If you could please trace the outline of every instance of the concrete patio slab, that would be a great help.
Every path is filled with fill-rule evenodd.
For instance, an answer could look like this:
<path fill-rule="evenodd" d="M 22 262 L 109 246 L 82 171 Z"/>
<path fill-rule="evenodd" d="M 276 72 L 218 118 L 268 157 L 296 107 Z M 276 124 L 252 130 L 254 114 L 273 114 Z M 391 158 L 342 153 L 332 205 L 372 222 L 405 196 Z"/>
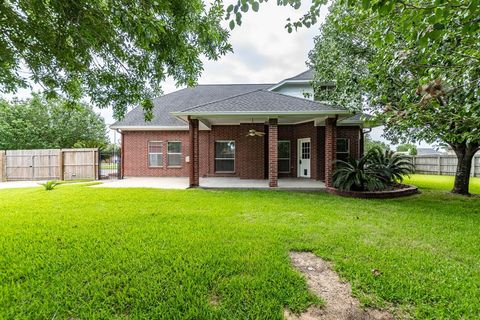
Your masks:
<path fill-rule="evenodd" d="M 261 180 L 241 179 L 237 178 L 219 177 L 213 177 L 209 178 L 200 178 L 200 187 L 207 189 L 282 189 L 315 190 L 320 190 L 325 188 L 324 182 L 309 179 L 293 178 L 282 178 L 278 180 L 278 188 L 269 188 L 268 181 L 267 179 Z"/>
<path fill-rule="evenodd" d="M 96 188 L 147 188 L 170 189 L 185 189 L 189 188 L 189 178 L 185 177 L 129 177 L 124 179 L 118 180 L 105 181 L 101 184 L 90 186 Z M 268 180 L 257 180 L 243 179 L 232 177 L 211 177 L 207 178 L 200 178 L 200 188 L 209 189 L 273 189 L 268 187 Z M 279 179 L 279 187 L 274 189 L 303 190 L 323 190 L 325 187 L 324 182 L 307 179 L 284 178 L 286 179 Z"/>

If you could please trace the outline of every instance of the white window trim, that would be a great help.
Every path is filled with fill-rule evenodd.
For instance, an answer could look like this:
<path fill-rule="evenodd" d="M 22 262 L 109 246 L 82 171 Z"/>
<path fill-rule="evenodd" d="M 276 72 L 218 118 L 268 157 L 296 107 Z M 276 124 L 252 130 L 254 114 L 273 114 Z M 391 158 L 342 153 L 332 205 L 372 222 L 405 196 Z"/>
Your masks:
<path fill-rule="evenodd" d="M 164 168 L 163 153 L 163 141 L 148 141 L 147 146 L 147 153 L 148 155 L 147 160 L 147 164 L 149 168 Z M 162 165 L 158 166 L 156 166 L 150 165 L 150 154 L 161 154 L 162 156 Z M 158 153 L 159 152 L 150 152 L 150 143 L 161 143 L 161 150 L 162 152 Z"/>
<path fill-rule="evenodd" d="M 176 141 L 177 140 L 173 141 L 167 141 L 167 168 L 181 168 L 183 167 L 183 163 L 182 158 L 183 158 L 182 154 L 182 142 L 180 141 Z M 170 155 L 180 155 L 180 159 L 181 163 L 180 165 L 174 165 L 172 166 L 168 164 L 169 160 L 168 156 Z M 170 143 L 180 143 L 180 153 L 172 153 L 168 151 L 168 144 Z"/>
<path fill-rule="evenodd" d="M 233 166 L 234 170 L 232 171 L 217 171 L 215 162 L 214 165 L 214 169 L 215 173 L 235 173 L 236 171 L 236 141 L 234 140 L 215 140 L 214 143 L 214 149 L 215 147 L 214 154 L 214 161 L 219 160 L 233 160 Z M 233 158 L 217 158 L 216 155 L 216 143 L 219 142 L 233 142 L 235 147 L 234 150 L 234 154 Z"/>
<path fill-rule="evenodd" d="M 279 140 L 278 143 L 283 142 L 288 142 L 289 146 L 289 158 L 277 158 L 277 162 L 279 160 L 289 160 L 289 167 L 288 171 L 278 171 L 278 173 L 291 173 L 291 141 L 289 140 Z M 278 164 L 277 165 L 278 167 Z"/>
<path fill-rule="evenodd" d="M 338 140 L 346 140 L 347 142 L 347 149 L 346 153 L 345 151 L 343 152 L 339 152 L 337 149 L 336 152 L 338 154 L 348 154 L 349 156 L 350 152 L 350 139 L 348 138 L 338 138 L 337 137 L 336 142 L 338 145 Z"/>

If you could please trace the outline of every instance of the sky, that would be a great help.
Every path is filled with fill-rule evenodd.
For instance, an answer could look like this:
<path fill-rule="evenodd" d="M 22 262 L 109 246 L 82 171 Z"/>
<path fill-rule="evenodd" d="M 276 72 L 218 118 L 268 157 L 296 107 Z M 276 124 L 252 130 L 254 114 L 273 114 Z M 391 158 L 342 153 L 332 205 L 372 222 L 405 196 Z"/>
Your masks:
<path fill-rule="evenodd" d="M 319 27 L 324 20 L 328 11 L 326 7 L 322 8 L 319 19 L 317 24 L 309 28 L 302 28 L 289 34 L 285 28 L 287 18 L 296 19 L 309 9 L 310 1 L 302 1 L 303 5 L 298 11 L 289 6 L 277 6 L 276 1 L 272 0 L 260 5 L 260 10 L 256 13 L 251 10 L 243 15 L 242 25 L 231 31 L 230 42 L 233 47 L 233 52 L 226 55 L 215 61 L 204 60 L 204 70 L 198 82 L 202 84 L 221 83 L 276 83 L 283 79 L 299 74 L 307 69 L 306 62 L 308 58 L 308 52 L 313 48 L 315 36 L 319 34 Z M 163 90 L 165 94 L 178 90 L 173 79 L 167 79 L 163 85 Z M 105 109 L 97 109 L 105 119 L 107 124 L 112 124 L 114 121 L 111 110 Z M 388 142 L 381 137 L 382 128 L 374 128 L 370 134 L 373 139 Z M 29 95 L 29 91 L 23 90 L 16 95 L 23 98 Z M 113 141 L 114 137 L 113 131 L 110 135 Z M 230 0 L 225 2 L 227 4 L 236 0 Z"/>

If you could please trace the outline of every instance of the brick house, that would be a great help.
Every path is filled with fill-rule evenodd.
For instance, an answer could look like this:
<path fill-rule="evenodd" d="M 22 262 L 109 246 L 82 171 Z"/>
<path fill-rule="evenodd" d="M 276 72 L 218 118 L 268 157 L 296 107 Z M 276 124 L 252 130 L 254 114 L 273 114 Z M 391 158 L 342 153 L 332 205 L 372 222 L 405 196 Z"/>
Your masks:
<path fill-rule="evenodd" d="M 311 83 L 313 71 L 309 70 L 275 84 L 238 84 L 202 85 L 177 91 L 154 99 L 153 121 L 145 122 L 142 107 L 137 107 L 127 114 L 124 119 L 110 126 L 122 135 L 122 160 L 121 173 L 122 177 L 150 176 L 155 177 L 189 177 L 190 187 L 199 186 L 201 177 L 234 177 L 242 179 L 268 179 L 270 187 L 278 187 L 278 179 L 289 177 L 324 181 L 326 186 L 331 186 L 333 163 L 336 158 L 359 157 L 363 149 L 363 121 L 344 108 L 314 101 Z"/>

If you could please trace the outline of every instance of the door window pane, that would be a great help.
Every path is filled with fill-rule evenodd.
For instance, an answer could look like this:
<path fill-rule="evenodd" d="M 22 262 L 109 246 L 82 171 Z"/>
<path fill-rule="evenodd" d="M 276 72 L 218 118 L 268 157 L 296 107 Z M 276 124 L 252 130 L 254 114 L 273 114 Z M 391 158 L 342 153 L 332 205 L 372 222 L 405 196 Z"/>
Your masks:
<path fill-rule="evenodd" d="M 301 159 L 310 159 L 310 142 L 302 142 L 301 151 Z"/>

